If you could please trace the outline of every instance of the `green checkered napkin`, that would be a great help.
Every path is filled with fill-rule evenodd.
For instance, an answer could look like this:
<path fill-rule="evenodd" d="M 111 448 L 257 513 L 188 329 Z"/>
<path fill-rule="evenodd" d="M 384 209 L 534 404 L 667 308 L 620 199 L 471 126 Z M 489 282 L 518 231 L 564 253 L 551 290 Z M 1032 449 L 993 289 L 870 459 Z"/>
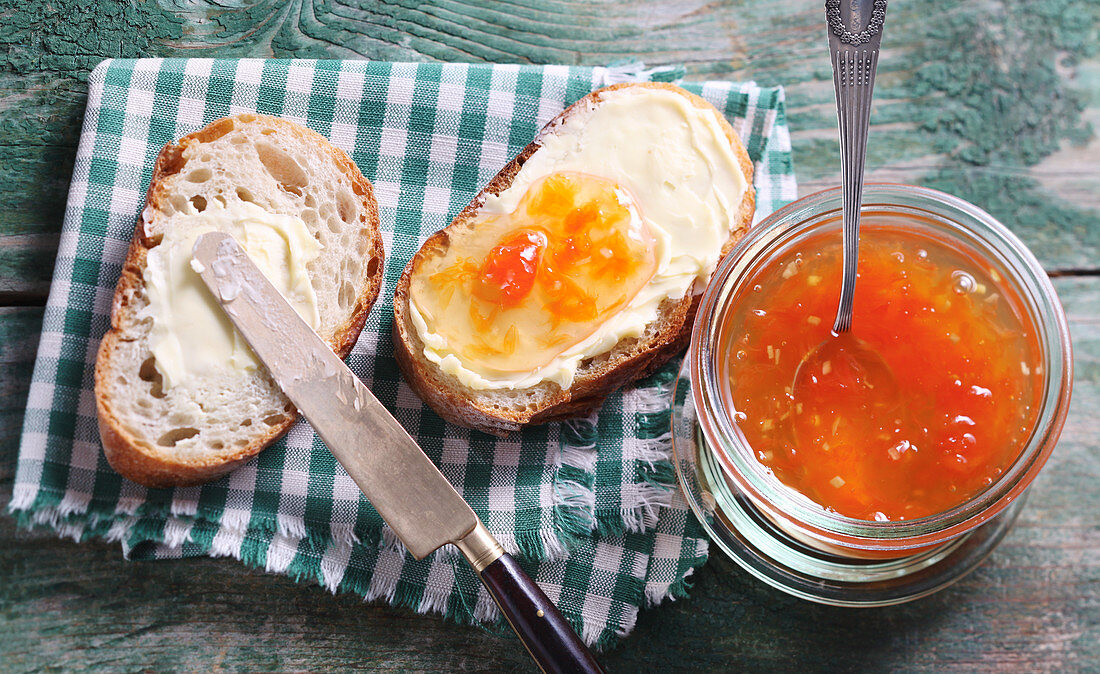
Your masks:
<path fill-rule="evenodd" d="M 253 110 L 306 124 L 348 152 L 376 188 L 387 252 L 385 286 L 347 363 L 418 441 L 505 547 L 515 554 L 591 645 L 603 646 L 631 631 L 639 608 L 685 592 L 685 577 L 707 557 L 707 541 L 676 491 L 668 454 L 667 388 L 674 366 L 611 398 L 598 414 L 580 421 L 542 426 L 502 439 L 448 425 L 422 404 L 401 379 L 392 354 L 390 335 L 393 287 L 409 258 L 429 234 L 443 227 L 544 124 L 579 97 L 614 81 L 655 77 L 637 66 L 595 68 L 321 61 L 140 59 L 106 61 L 91 73 L 89 97 L 25 419 L 11 510 L 25 526 L 44 525 L 77 540 L 97 537 L 120 542 L 130 559 L 229 555 L 256 566 L 423 611 L 440 611 L 457 620 L 500 622 L 493 601 L 450 546 L 422 561 L 413 561 L 304 421 L 253 461 L 215 482 L 192 488 L 149 490 L 120 478 L 100 452 L 93 389 L 93 368 L 97 342 L 108 327 L 112 294 L 158 151 L 165 143 L 228 114 Z M 683 85 L 717 105 L 741 134 L 756 166 L 758 218 L 795 196 L 781 89 L 723 82 Z"/>

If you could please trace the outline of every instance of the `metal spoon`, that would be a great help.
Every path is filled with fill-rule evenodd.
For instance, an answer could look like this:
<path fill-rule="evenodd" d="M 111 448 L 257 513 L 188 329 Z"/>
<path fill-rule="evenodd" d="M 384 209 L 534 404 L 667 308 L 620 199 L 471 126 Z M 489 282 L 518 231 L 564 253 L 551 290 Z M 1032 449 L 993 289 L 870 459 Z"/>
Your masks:
<path fill-rule="evenodd" d="M 838 333 L 850 331 L 858 258 L 858 234 L 871 103 L 880 45 L 887 4 L 885 0 L 827 0 L 825 4 L 839 125 L 841 150 L 843 241 L 843 273 L 840 299 L 833 330 Z"/>
<path fill-rule="evenodd" d="M 878 355 L 854 336 L 843 335 L 851 330 L 858 257 L 858 235 L 872 94 L 887 3 L 882 0 L 826 0 L 825 5 L 839 124 L 841 151 L 843 246 L 843 272 L 840 298 L 832 336 L 806 356 L 797 370 L 794 385 L 796 395 L 805 390 L 805 381 L 818 382 L 818 373 L 830 371 L 830 359 L 842 354 L 853 361 L 862 363 L 860 370 L 867 372 L 880 372 L 890 377 L 889 370 Z"/>

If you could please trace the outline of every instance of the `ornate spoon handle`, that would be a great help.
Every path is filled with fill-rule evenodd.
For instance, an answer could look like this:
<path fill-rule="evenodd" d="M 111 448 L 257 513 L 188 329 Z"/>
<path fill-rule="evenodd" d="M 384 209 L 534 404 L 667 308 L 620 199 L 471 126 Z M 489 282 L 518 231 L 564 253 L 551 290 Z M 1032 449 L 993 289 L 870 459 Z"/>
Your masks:
<path fill-rule="evenodd" d="M 887 2 L 883 0 L 827 0 L 825 4 L 829 35 L 841 144 L 843 243 L 843 274 L 840 300 L 833 330 L 838 333 L 850 330 L 858 257 L 858 233 L 871 102 Z"/>

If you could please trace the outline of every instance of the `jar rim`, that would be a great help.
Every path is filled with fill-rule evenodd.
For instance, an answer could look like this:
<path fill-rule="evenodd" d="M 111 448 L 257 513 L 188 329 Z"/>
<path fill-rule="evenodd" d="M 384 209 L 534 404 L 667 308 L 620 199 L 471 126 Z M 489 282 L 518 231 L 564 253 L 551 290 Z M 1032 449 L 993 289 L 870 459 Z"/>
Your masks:
<path fill-rule="evenodd" d="M 776 211 L 752 228 L 718 266 L 700 302 L 693 329 L 689 354 L 692 386 L 700 426 L 727 476 L 761 509 L 814 538 L 857 549 L 900 550 L 933 545 L 967 532 L 1002 511 L 1030 485 L 1055 446 L 1066 418 L 1072 387 L 1072 354 L 1067 321 L 1050 279 L 1036 258 L 1010 230 L 985 211 L 953 195 L 927 188 L 893 183 L 868 183 L 864 189 L 863 210 L 920 211 L 976 240 L 984 257 L 995 257 L 1010 275 L 1005 281 L 1016 285 L 1038 333 L 1044 368 L 1044 389 L 1035 428 L 1014 462 L 989 487 L 948 510 L 919 519 L 881 522 L 853 518 L 831 511 L 784 484 L 756 459 L 722 402 L 717 366 L 718 338 L 724 313 L 737 290 L 753 277 L 753 262 L 779 249 L 796 229 L 810 230 L 834 222 L 841 206 L 841 187 L 810 194 Z"/>

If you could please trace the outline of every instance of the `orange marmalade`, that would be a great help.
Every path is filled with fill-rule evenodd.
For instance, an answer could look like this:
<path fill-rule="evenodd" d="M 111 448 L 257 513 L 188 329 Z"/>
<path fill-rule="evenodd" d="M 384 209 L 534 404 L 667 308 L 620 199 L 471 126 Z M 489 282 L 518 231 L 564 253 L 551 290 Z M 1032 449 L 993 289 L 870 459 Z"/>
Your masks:
<path fill-rule="evenodd" d="M 827 509 L 852 518 L 882 521 L 911 520 L 943 512 L 963 503 L 993 483 L 1020 453 L 1036 423 L 1042 392 L 1041 354 L 1035 329 L 1021 303 L 997 272 L 966 252 L 865 216 L 861 230 L 859 270 L 851 332 L 840 336 L 832 332 L 841 278 L 842 252 L 839 232 L 821 235 L 767 263 L 726 318 L 721 338 L 720 375 L 737 427 L 758 460 L 786 484 Z"/>
<path fill-rule="evenodd" d="M 476 223 L 451 237 L 452 251 L 429 262 L 423 279 L 416 278 L 410 288 L 419 309 L 432 318 L 433 330 L 466 363 L 494 373 L 530 372 L 544 365 L 558 355 L 589 337 L 602 323 L 628 305 L 653 276 L 658 265 L 653 234 L 624 190 L 612 181 L 588 174 L 559 172 L 533 182 L 513 212 L 501 215 L 480 214 Z"/>

